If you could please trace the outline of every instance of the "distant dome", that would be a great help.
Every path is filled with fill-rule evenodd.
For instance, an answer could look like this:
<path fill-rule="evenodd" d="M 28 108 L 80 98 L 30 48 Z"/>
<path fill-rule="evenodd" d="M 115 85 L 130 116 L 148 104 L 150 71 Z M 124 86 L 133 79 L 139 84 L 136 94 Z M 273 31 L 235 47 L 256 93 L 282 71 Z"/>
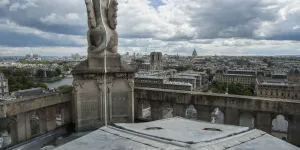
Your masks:
<path fill-rule="evenodd" d="M 195 49 L 194 50 L 192 54 L 192 56 L 196 57 L 197 55 L 197 53 Z"/>

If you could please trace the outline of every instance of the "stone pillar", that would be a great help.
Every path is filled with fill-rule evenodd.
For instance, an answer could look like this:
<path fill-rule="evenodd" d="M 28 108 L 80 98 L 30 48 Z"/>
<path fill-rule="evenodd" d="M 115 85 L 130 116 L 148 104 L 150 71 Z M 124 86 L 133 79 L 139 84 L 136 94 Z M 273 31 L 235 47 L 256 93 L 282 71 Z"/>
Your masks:
<path fill-rule="evenodd" d="M 11 123 L 10 127 L 12 143 L 15 144 L 25 141 L 30 139 L 31 135 L 30 117 L 31 117 L 30 113 L 21 113 L 23 114 L 18 114 L 15 119 L 16 119 L 15 121 Z"/>
<path fill-rule="evenodd" d="M 288 141 L 293 144 L 300 147 L 300 128 L 299 130 L 300 126 L 300 116 L 293 116 L 291 121 L 289 125 L 288 132 Z"/>
<path fill-rule="evenodd" d="M 162 114 L 161 103 L 156 101 L 150 101 L 151 107 L 151 114 L 152 120 L 159 120 L 163 118 Z"/>
<path fill-rule="evenodd" d="M 270 113 L 262 112 L 257 112 L 255 122 L 255 128 L 259 129 L 260 130 L 264 131 L 270 134 L 271 133 L 272 123 L 272 118 Z"/>
<path fill-rule="evenodd" d="M 174 107 L 174 117 L 177 116 L 185 118 L 186 116 L 186 106 L 183 104 L 174 104 L 173 107 L 174 105 L 173 109 Z"/>
<path fill-rule="evenodd" d="M 54 106 L 50 106 L 48 107 L 47 107 L 43 109 L 38 110 L 39 120 L 40 128 L 40 132 L 43 133 L 51 131 L 55 129 L 56 127 L 56 107 Z"/>
<path fill-rule="evenodd" d="M 64 105 L 61 110 L 61 117 L 62 125 L 63 125 L 67 124 L 71 122 L 71 110 L 69 105 Z"/>
<path fill-rule="evenodd" d="M 226 108 L 225 112 L 224 116 L 225 114 L 225 124 L 234 125 L 238 125 L 239 121 L 239 113 L 238 109 L 230 108 Z"/>
<path fill-rule="evenodd" d="M 199 105 L 195 105 L 195 109 L 197 110 L 197 119 L 202 121 L 206 121 L 210 122 L 211 121 L 211 117 L 210 106 Z"/>
<path fill-rule="evenodd" d="M 142 107 L 143 103 L 144 102 L 134 99 L 136 100 L 135 103 L 135 118 L 137 119 L 142 118 L 143 112 L 143 105 Z"/>

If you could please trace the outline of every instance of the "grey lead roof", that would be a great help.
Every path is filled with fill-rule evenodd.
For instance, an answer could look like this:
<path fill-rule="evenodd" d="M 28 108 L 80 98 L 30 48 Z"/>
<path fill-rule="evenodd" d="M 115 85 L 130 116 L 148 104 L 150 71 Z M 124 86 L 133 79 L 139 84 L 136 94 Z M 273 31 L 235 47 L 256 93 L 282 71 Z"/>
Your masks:
<path fill-rule="evenodd" d="M 103 149 L 107 150 L 114 149 L 131 150 L 135 149 L 139 150 L 144 149 L 152 150 L 164 149 L 169 150 L 173 149 L 200 150 L 221 150 L 225 149 L 234 150 L 252 149 L 259 150 L 299 150 L 299 148 L 284 141 L 274 137 L 262 131 L 255 129 L 250 129 L 247 127 L 242 127 L 218 124 L 213 124 L 208 122 L 194 121 L 182 118 L 177 117 L 144 123 L 119 123 L 114 126 L 103 127 L 87 135 L 70 142 L 55 149 L 58 150 L 66 150 L 73 149 L 71 150 L 92 149 Z M 219 131 L 208 130 L 208 128 L 215 129 L 219 129 Z"/>

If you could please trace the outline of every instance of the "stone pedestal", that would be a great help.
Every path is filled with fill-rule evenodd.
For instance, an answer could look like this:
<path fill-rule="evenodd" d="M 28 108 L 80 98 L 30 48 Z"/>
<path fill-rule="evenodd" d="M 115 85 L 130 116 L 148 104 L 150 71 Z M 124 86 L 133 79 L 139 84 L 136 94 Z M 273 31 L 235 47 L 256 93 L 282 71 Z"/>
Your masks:
<path fill-rule="evenodd" d="M 122 63 L 121 59 L 119 54 L 111 54 L 107 56 L 107 72 L 105 75 L 104 68 L 104 57 L 96 57 L 88 56 L 88 60 L 83 62 L 74 68 L 72 72 L 74 79 L 73 83 L 74 91 L 74 99 L 72 102 L 73 110 L 76 110 L 72 116 L 73 122 L 76 126 L 77 131 L 91 130 L 99 128 L 105 124 L 105 103 L 104 94 L 106 90 L 107 118 L 108 123 L 117 123 L 134 122 L 134 103 L 133 99 L 134 81 L 134 74 L 135 70 L 129 67 L 126 63 Z"/>

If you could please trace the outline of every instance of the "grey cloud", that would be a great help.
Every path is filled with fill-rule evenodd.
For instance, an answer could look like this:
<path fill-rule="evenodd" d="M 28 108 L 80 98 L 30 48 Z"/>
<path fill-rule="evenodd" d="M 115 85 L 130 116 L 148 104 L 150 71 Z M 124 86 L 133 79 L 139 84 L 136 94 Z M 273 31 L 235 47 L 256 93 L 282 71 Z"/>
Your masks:
<path fill-rule="evenodd" d="M 266 3 L 262 0 L 249 0 L 245 1 L 237 0 L 212 0 L 208 1 L 204 0 L 200 0 L 201 8 L 196 10 L 192 9 L 188 12 L 192 19 L 191 18 L 190 24 L 198 28 L 197 32 L 198 38 L 220 38 L 243 37 L 252 38 L 254 30 L 256 30 L 259 26 L 261 21 L 275 21 L 278 10 L 272 10 L 266 11 L 265 7 L 276 4 L 274 3 Z"/>
<path fill-rule="evenodd" d="M 85 6 L 84 1 L 79 2 L 74 2 L 75 4 L 70 3 L 71 0 L 67 1 L 53 0 L 50 1 L 46 0 L 37 0 L 39 1 L 31 0 L 23 1 L 15 0 L 11 0 L 11 3 L 5 7 L 0 8 L 0 12 L 3 12 L 4 15 L 1 17 L 16 23 L 21 26 L 29 27 L 38 29 L 42 31 L 56 33 L 72 35 L 82 35 L 86 34 L 87 27 L 86 22 L 86 17 Z M 78 13 L 81 20 L 79 21 L 74 21 L 69 23 L 59 24 L 49 24 L 41 21 L 41 18 L 45 18 L 53 13 L 53 11 L 59 16 L 63 16 L 63 17 L 69 13 Z"/>

